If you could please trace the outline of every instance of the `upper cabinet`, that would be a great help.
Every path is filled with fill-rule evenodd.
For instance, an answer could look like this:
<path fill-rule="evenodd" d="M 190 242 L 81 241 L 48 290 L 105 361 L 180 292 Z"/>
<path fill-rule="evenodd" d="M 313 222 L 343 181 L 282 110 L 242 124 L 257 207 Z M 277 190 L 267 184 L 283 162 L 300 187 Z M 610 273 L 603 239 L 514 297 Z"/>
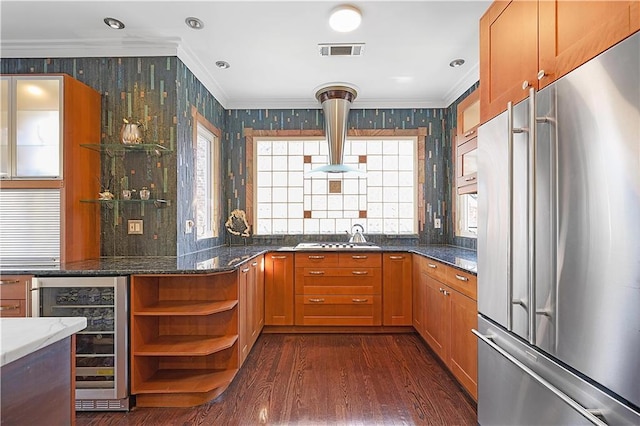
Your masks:
<path fill-rule="evenodd" d="M 455 148 L 456 174 L 456 186 L 458 194 L 477 193 L 477 128 L 480 123 L 480 107 L 479 90 L 476 89 L 457 105 L 457 131 Z"/>
<path fill-rule="evenodd" d="M 482 123 L 504 111 L 508 102 L 516 103 L 528 96 L 529 88 L 539 89 L 544 87 L 638 30 L 640 26 L 640 1 L 600 1 L 578 2 L 555 0 L 534 1 L 513 0 L 494 2 L 480 20 L 480 96 L 481 100 L 480 119 Z"/>

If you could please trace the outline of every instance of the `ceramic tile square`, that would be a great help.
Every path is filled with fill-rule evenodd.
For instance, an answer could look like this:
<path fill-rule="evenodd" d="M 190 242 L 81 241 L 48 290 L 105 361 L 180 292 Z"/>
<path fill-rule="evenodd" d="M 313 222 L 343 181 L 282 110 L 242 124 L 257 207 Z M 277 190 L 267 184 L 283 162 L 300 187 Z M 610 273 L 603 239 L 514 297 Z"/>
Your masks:
<path fill-rule="evenodd" d="M 341 194 L 342 192 L 342 182 L 338 180 L 329 180 L 329 193 L 332 194 Z"/>

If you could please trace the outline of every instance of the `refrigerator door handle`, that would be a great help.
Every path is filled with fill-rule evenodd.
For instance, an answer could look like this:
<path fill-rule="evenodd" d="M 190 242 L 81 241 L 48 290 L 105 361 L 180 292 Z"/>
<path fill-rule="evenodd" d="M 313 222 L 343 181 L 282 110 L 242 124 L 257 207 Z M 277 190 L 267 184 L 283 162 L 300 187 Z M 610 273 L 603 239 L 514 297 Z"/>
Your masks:
<path fill-rule="evenodd" d="M 529 181 L 528 232 L 529 250 L 528 267 L 529 271 L 528 284 L 530 309 L 528 311 L 529 333 L 529 342 L 534 345 L 536 344 L 536 271 L 535 265 L 536 253 L 535 218 L 536 206 L 536 167 L 537 151 L 538 147 L 537 143 L 536 126 L 537 122 L 536 118 L 536 91 L 532 86 L 529 90 L 529 131 L 528 135 L 529 139 Z"/>
<path fill-rule="evenodd" d="M 508 231 L 508 235 L 506 252 L 507 256 L 507 269 L 506 273 L 507 289 L 507 329 L 512 332 L 513 326 L 513 281 L 512 277 L 513 271 L 512 251 L 513 243 L 513 226 L 511 218 L 513 214 L 513 135 L 515 132 L 513 122 L 513 106 L 512 102 L 507 102 L 507 133 L 508 181 L 507 199 L 508 215 L 507 214 L 508 222 L 507 227 Z"/>
<path fill-rule="evenodd" d="M 496 344 L 493 340 L 495 336 L 491 334 L 485 335 L 475 329 L 471 329 L 472 333 L 491 348 L 497 352 L 524 372 L 544 387 L 553 393 L 577 412 L 595 425 L 602 426 L 609 426 L 596 416 L 602 414 L 602 410 L 596 409 L 587 409 L 553 385 L 530 368 Z"/>

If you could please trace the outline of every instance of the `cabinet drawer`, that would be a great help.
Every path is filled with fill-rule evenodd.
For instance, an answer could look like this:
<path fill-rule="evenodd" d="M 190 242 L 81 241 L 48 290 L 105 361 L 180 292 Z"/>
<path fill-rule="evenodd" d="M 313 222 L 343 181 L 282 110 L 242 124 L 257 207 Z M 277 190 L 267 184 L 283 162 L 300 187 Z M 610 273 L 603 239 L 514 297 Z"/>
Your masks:
<path fill-rule="evenodd" d="M 367 325 L 381 325 L 381 297 L 377 295 L 296 295 L 296 325 L 340 325 L 344 326 Z"/>
<path fill-rule="evenodd" d="M 317 267 L 315 268 L 296 268 L 296 275 L 295 280 L 296 294 L 381 294 L 381 268 L 327 268 Z"/>
<path fill-rule="evenodd" d="M 26 301 L 23 299 L 2 299 L 0 302 L 0 317 L 23 317 L 27 316 L 26 305 Z"/>
<path fill-rule="evenodd" d="M 425 273 L 430 276 L 440 281 L 446 280 L 447 274 L 447 266 L 439 262 L 426 258 L 422 263 Z"/>
<path fill-rule="evenodd" d="M 316 265 L 331 266 L 339 266 L 339 253 L 317 252 L 310 252 L 308 253 L 295 253 L 295 263 L 296 267 L 303 266 L 312 266 Z"/>
<path fill-rule="evenodd" d="M 349 252 L 347 253 L 339 253 L 339 267 L 381 267 L 381 253 L 357 252 Z"/>
<path fill-rule="evenodd" d="M 19 276 L 2 276 L 0 279 L 0 300 L 7 299 L 27 299 L 28 285 L 31 277 Z"/>
<path fill-rule="evenodd" d="M 455 268 L 446 266 L 446 278 L 443 282 L 466 296 L 474 300 L 477 300 L 477 277 L 472 274 L 464 272 Z"/>

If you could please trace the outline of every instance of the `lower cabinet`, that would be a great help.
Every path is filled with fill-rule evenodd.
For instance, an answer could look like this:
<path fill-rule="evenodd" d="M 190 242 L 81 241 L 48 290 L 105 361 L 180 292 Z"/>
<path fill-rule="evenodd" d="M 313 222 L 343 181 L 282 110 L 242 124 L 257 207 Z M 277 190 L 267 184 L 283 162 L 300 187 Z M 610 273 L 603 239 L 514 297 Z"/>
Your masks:
<path fill-rule="evenodd" d="M 265 315 L 264 321 L 265 325 L 294 325 L 294 253 L 278 252 L 273 252 L 265 255 L 264 261 Z"/>
<path fill-rule="evenodd" d="M 0 317 L 24 317 L 29 316 L 29 306 L 30 285 L 32 276 L 28 275 L 2 275 L 0 278 Z"/>
<path fill-rule="evenodd" d="M 264 256 L 258 258 L 253 260 L 242 266 L 239 272 L 238 283 L 239 288 L 240 326 L 239 338 L 240 356 L 240 365 L 243 364 L 260 334 L 264 325 L 264 290 L 263 267 Z"/>
<path fill-rule="evenodd" d="M 412 255 L 407 253 L 398 252 L 396 253 L 383 253 L 383 263 L 382 269 L 383 273 L 383 325 L 388 326 L 412 326 Z"/>
<path fill-rule="evenodd" d="M 413 325 L 431 348 L 445 363 L 456 378 L 475 399 L 477 399 L 477 340 L 470 330 L 477 327 L 476 276 L 414 254 L 414 311 Z"/>
<path fill-rule="evenodd" d="M 239 282 L 237 270 L 223 273 L 188 275 L 131 275 L 131 393 L 136 396 L 136 405 L 148 407 L 179 407 L 199 405 L 216 397 L 228 387 L 241 365 L 238 342 L 239 324 Z"/>
<path fill-rule="evenodd" d="M 338 326 L 382 325 L 382 300 L 381 253 L 346 252 L 337 253 L 333 252 L 303 253 L 295 253 L 295 325 Z"/>

